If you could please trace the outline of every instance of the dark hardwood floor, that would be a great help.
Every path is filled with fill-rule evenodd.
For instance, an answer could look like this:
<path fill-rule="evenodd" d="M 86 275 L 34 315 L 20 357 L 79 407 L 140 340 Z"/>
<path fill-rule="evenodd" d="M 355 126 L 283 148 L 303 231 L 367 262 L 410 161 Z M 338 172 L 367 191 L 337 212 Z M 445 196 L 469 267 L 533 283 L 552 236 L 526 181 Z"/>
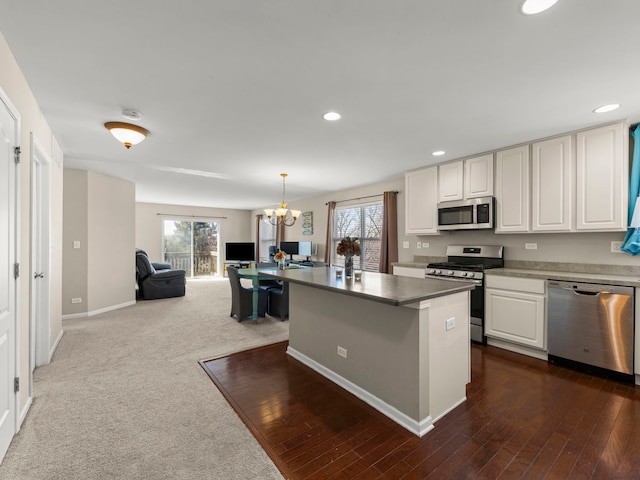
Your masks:
<path fill-rule="evenodd" d="M 640 387 L 593 376 L 492 347 L 472 345 L 472 383 L 467 386 L 467 401 L 437 423 L 432 431 L 419 439 L 359 400 L 287 355 L 286 342 L 200 363 L 287 479 L 337 479 L 344 480 L 391 479 L 640 479 Z"/>

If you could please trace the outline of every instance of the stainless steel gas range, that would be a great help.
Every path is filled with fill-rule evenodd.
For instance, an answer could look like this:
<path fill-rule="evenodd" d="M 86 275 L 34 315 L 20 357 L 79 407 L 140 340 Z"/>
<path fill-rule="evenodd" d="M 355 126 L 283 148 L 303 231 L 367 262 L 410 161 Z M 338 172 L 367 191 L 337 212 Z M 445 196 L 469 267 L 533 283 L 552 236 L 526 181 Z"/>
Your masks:
<path fill-rule="evenodd" d="M 480 343 L 486 343 L 486 338 L 484 332 L 485 307 L 484 302 L 484 270 L 504 267 L 503 246 L 453 246 L 447 246 L 447 262 L 431 263 L 427 265 L 425 276 L 429 278 L 435 278 L 456 281 L 465 281 L 475 283 L 475 287 L 471 292 L 470 310 L 471 334 L 471 340 Z"/>

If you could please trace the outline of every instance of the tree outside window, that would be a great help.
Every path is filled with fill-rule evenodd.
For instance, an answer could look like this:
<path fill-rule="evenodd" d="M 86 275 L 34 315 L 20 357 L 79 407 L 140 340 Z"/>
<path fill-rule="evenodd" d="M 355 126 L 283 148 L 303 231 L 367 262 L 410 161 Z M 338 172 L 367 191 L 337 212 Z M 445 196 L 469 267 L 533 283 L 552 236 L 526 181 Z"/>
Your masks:
<path fill-rule="evenodd" d="M 332 249 L 332 264 L 344 266 L 344 257 L 337 255 L 336 250 L 338 242 L 345 236 L 358 237 L 361 248 L 361 255 L 354 258 L 354 268 L 369 271 L 379 271 L 379 265 L 383 216 L 383 205 L 381 202 L 369 204 L 345 207 L 336 207 L 335 216 L 334 235 Z"/>

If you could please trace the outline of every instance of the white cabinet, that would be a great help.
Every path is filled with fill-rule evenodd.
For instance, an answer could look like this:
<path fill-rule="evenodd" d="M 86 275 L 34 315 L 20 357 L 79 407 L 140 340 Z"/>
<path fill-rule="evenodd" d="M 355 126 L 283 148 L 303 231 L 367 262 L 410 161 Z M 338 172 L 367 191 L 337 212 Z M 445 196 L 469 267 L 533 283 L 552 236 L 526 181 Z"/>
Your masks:
<path fill-rule="evenodd" d="M 439 202 L 489 196 L 493 196 L 493 154 L 487 154 L 481 156 L 444 164 L 438 166 L 438 174 Z"/>
<path fill-rule="evenodd" d="M 506 233 L 527 232 L 531 229 L 529 223 L 530 203 L 529 162 L 529 145 L 509 149 L 496 152 L 496 180 L 495 187 L 496 209 L 496 233 Z"/>
<path fill-rule="evenodd" d="M 493 153 L 464 160 L 464 198 L 473 198 L 490 196 L 494 196 L 494 170 Z"/>
<path fill-rule="evenodd" d="M 531 172 L 532 198 L 532 231 L 539 232 L 558 232 L 571 231 L 574 223 L 575 197 L 575 155 L 572 135 L 567 135 L 532 144 Z"/>
<path fill-rule="evenodd" d="M 438 191 L 438 168 L 435 166 L 427 168 L 412 171 L 405 173 L 405 231 L 407 235 L 414 234 L 426 235 L 427 234 L 438 234 L 437 213 Z"/>
<path fill-rule="evenodd" d="M 411 277 L 416 278 L 425 278 L 425 268 L 411 267 L 393 266 L 393 273 L 394 275 Z"/>
<path fill-rule="evenodd" d="M 577 133 L 576 190 L 576 231 L 627 231 L 628 184 L 628 130 L 623 122 L 609 125 Z"/>
<path fill-rule="evenodd" d="M 463 161 L 454 162 L 443 164 L 438 166 L 438 184 L 439 194 L 438 198 L 440 202 L 463 199 L 464 167 Z"/>
<path fill-rule="evenodd" d="M 487 337 L 491 337 L 526 346 L 544 350 L 546 345 L 545 299 L 546 285 L 545 280 L 513 277 L 487 275 L 486 279 L 485 300 L 485 333 Z"/>

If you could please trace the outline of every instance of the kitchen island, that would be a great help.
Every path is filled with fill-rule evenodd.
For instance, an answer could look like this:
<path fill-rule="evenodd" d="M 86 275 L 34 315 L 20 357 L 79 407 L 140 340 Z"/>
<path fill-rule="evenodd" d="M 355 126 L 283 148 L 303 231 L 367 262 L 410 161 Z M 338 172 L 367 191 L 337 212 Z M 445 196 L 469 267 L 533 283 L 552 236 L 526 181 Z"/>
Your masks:
<path fill-rule="evenodd" d="M 290 328 L 288 354 L 349 391 L 420 437 L 434 427 L 432 423 L 466 400 L 466 385 L 470 380 L 469 295 L 474 286 L 470 283 L 430 279 L 418 279 L 363 271 L 361 280 L 337 278 L 334 266 L 290 270 L 260 269 L 261 274 L 289 282 Z"/>

